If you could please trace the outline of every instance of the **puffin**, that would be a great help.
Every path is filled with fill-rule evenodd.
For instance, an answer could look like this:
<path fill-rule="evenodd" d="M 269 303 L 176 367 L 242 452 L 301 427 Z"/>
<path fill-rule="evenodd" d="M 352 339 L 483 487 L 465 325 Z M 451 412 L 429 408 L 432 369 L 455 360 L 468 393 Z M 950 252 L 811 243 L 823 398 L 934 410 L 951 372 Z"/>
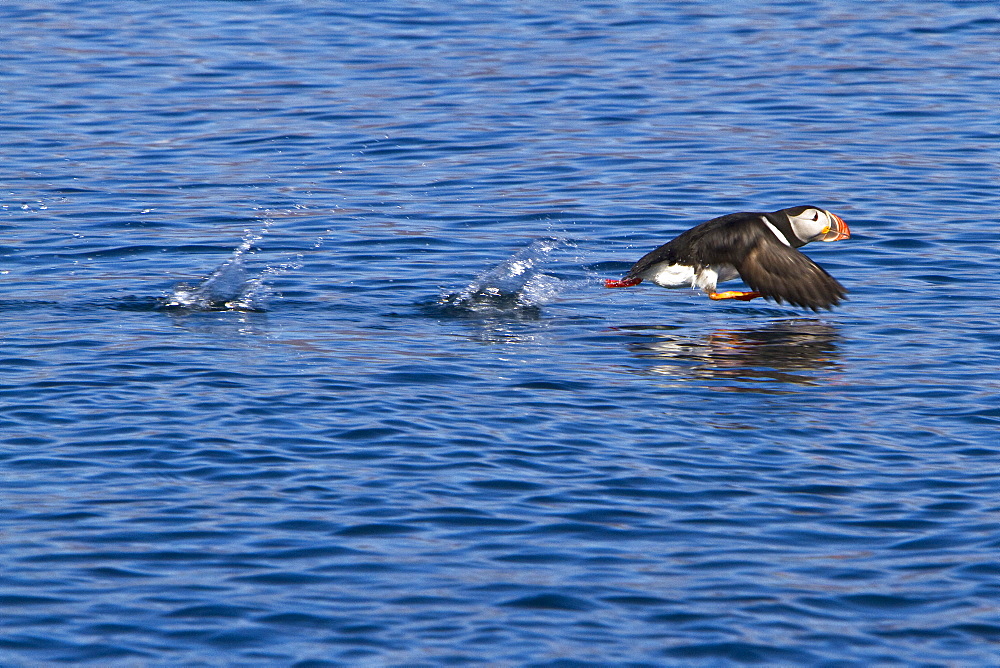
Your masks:
<path fill-rule="evenodd" d="M 621 288 L 635 286 L 646 280 L 666 288 L 697 287 L 705 291 L 711 299 L 749 301 L 758 297 L 813 310 L 830 309 L 846 298 L 846 289 L 826 271 L 797 249 L 813 241 L 831 242 L 850 238 L 849 226 L 839 216 L 816 206 L 797 206 L 772 212 L 740 212 L 721 216 L 695 226 L 640 258 L 621 280 L 606 279 L 605 288 Z M 716 291 L 717 283 L 738 278 L 750 287 L 751 291 Z"/>

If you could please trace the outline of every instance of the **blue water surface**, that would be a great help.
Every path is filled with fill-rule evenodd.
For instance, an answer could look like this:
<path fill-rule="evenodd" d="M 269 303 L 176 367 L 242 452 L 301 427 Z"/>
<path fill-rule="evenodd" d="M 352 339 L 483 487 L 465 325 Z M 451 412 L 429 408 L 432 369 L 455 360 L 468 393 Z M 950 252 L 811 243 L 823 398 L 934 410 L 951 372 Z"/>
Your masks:
<path fill-rule="evenodd" d="M 23 0 L 0 5 L 0 318 L 0 665 L 178 666 L 686 665 L 983 666 L 1000 664 L 1000 389 L 997 310 L 1000 15 L 995 1 L 828 0 L 751 3 L 663 2 L 139 2 Z M 715 303 L 692 291 L 602 289 L 642 254 L 696 223 L 736 210 L 766 211 L 812 203 L 842 215 L 853 238 L 804 249 L 850 290 L 843 307 L 819 314 L 764 302 Z"/>

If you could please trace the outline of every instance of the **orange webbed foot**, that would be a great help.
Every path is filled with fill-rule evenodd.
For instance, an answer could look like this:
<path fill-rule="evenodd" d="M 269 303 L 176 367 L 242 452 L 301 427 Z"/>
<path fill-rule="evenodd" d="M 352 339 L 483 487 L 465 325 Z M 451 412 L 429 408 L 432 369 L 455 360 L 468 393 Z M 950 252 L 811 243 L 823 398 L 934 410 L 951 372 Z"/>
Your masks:
<path fill-rule="evenodd" d="M 739 291 L 726 291 L 724 292 L 710 293 L 709 296 L 712 300 L 721 300 L 734 299 L 744 301 L 749 301 L 756 298 L 762 297 L 761 293 L 754 291 L 749 292 Z"/>
<path fill-rule="evenodd" d="M 622 280 L 606 279 L 604 283 L 606 288 L 621 288 L 634 286 L 641 283 L 643 279 L 637 278 L 631 278 Z"/>

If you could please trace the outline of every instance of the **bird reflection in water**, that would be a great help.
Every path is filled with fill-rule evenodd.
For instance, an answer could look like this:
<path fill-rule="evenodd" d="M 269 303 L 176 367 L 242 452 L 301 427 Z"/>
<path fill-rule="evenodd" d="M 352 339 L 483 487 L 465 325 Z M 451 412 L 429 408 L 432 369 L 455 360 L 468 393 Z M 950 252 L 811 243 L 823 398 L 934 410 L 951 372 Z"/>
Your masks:
<path fill-rule="evenodd" d="M 705 335 L 694 337 L 683 333 L 680 327 L 656 325 L 621 326 L 616 328 L 635 337 L 626 345 L 637 358 L 652 360 L 654 364 L 642 368 L 639 372 L 688 379 L 767 381 L 800 384 L 813 384 L 821 377 L 840 370 L 839 356 L 840 336 L 835 327 L 814 319 L 795 319 L 774 322 L 752 328 L 718 330 Z"/>

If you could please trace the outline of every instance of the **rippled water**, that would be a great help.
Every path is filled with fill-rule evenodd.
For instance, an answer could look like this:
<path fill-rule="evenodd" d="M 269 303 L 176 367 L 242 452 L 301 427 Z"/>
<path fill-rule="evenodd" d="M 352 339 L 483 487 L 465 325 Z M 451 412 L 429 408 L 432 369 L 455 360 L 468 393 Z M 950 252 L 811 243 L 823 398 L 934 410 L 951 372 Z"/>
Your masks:
<path fill-rule="evenodd" d="M 0 663 L 7 665 L 502 665 L 994 665 L 1000 662 L 1000 423 L 995 280 L 1000 16 L 994 2 L 772 2 L 735 8 L 713 3 L 313 3 L 301 1 L 132 3 L 27 1 L 1 6 L 0 315 L 4 321 L 0 368 L 0 555 Z M 853 239 L 805 249 L 851 291 L 843 307 L 822 315 L 760 302 L 719 304 L 688 291 L 602 289 L 643 253 L 697 222 L 737 210 L 771 210 L 808 202 L 833 210 L 850 223 Z"/>

